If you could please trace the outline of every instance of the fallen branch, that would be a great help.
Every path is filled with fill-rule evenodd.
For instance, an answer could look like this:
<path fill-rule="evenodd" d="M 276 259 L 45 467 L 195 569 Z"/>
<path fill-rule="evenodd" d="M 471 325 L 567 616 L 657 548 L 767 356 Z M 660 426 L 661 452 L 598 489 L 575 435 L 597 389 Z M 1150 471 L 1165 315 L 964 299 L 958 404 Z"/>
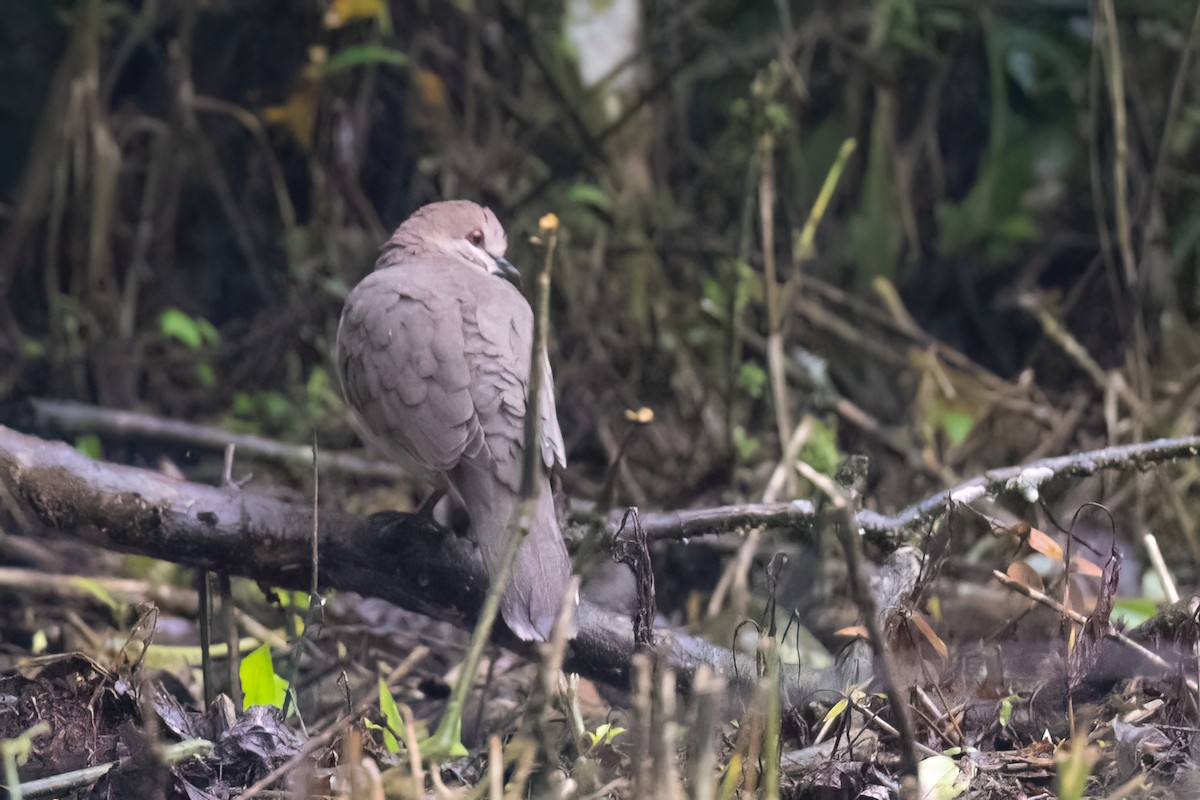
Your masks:
<path fill-rule="evenodd" d="M 312 508 L 245 491 L 189 483 L 145 470 L 95 461 L 63 443 L 47 442 L 0 426 L 0 509 L 13 527 L 33 524 L 113 550 L 152 556 L 206 569 L 245 576 L 287 588 L 304 590 L 309 587 Z M 419 516 L 395 513 L 377 514 L 363 521 L 323 508 L 320 517 L 320 586 L 383 598 L 404 607 L 470 630 L 482 603 L 488 579 L 472 544 Z M 614 685 L 627 687 L 629 662 L 635 648 L 631 620 L 583 600 L 579 608 L 577 638 L 572 642 L 565 668 Z M 734 686 L 751 689 L 757 677 L 754 659 L 693 637 L 660 631 L 656 647 L 686 685 L 702 664 Z M 791 702 L 799 702 L 817 691 L 842 689 L 842 679 L 832 671 L 800 670 L 784 664 L 783 684 Z M 499 629 L 492 638 L 516 652 L 536 658 L 532 646 Z"/>
<path fill-rule="evenodd" d="M 1071 455 L 1046 458 L 1024 465 L 995 469 L 930 496 L 891 516 L 868 510 L 859 510 L 855 516 L 859 532 L 890 541 L 894 547 L 903 544 L 905 535 L 923 529 L 931 521 L 957 506 L 972 503 L 984 497 L 995 498 L 1004 495 L 1019 495 L 1031 501 L 1038 497 L 1044 486 L 1069 477 L 1084 477 L 1108 469 L 1144 469 L 1149 465 L 1182 458 L 1195 459 L 1200 455 L 1200 438 L 1196 436 L 1109 447 Z M 708 534 L 725 533 L 739 528 L 764 525 L 809 531 L 816 524 L 818 511 L 812 502 L 799 500 L 785 503 L 735 505 L 702 509 L 642 514 L 642 523 L 648 537 L 654 540 L 681 539 Z M 614 530 L 616 515 L 609 518 L 609 530 Z"/>
<path fill-rule="evenodd" d="M 105 408 L 69 401 L 34 399 L 26 402 L 12 414 L 19 418 L 28 418 L 28 426 L 41 433 L 69 436 L 87 433 L 113 437 L 146 439 L 175 442 L 220 451 L 233 444 L 240 456 L 261 459 L 307 470 L 311 467 L 313 455 L 311 446 L 286 443 L 258 436 L 232 433 L 219 427 L 202 425 L 136 412 Z M 318 466 L 321 470 L 391 480 L 412 476 L 391 462 L 371 460 L 353 454 L 321 451 L 318 455 Z"/>

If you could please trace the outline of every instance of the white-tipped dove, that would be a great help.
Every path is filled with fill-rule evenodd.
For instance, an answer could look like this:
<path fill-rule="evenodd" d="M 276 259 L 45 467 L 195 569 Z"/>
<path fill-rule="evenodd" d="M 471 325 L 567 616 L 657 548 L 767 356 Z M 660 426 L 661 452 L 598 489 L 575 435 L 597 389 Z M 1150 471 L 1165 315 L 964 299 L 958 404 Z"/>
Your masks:
<path fill-rule="evenodd" d="M 490 576 L 496 574 L 519 500 L 534 319 L 529 304 L 512 282 L 517 270 L 505 259 L 507 236 L 493 212 L 467 200 L 427 204 L 405 221 L 383 247 L 373 272 L 354 288 L 346 301 L 337 335 L 337 363 L 346 399 L 357 414 L 365 436 L 385 452 L 436 483 L 443 478 L 460 497 L 470 517 L 471 532 Z M 564 444 L 557 419 L 550 367 L 543 351 L 544 378 L 538 398 L 541 462 L 537 481 L 536 511 L 527 537 L 520 548 L 500 607 L 503 618 L 512 632 L 524 640 L 547 640 L 571 578 L 571 565 L 556 516 L 547 470 L 565 465 Z"/>

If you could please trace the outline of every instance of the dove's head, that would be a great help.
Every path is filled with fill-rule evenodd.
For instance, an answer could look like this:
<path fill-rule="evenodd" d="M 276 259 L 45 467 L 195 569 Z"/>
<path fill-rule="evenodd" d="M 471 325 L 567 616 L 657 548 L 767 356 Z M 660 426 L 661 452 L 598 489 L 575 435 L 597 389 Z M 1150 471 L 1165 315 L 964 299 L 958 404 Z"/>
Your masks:
<path fill-rule="evenodd" d="M 433 253 L 443 254 L 514 282 L 520 282 L 520 272 L 504 258 L 508 242 L 504 230 L 494 213 L 489 209 L 470 201 L 455 200 L 428 204 L 417 210 L 398 228 L 389 241 L 380 259 L 380 267 L 394 263 L 394 253 L 398 250 L 402 257 Z"/>

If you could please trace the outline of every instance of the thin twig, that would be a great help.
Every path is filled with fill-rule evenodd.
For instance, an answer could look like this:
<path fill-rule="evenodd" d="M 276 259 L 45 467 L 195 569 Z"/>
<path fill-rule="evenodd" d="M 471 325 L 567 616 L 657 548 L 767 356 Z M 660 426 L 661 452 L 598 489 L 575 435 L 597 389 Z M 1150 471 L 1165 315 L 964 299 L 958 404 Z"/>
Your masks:
<path fill-rule="evenodd" d="M 874 597 L 868 586 L 862 562 L 861 542 L 853 509 L 848 495 L 840 486 L 819 485 L 835 509 L 838 520 L 836 528 L 847 562 L 847 572 L 852 595 L 859 609 L 868 633 L 868 641 L 873 657 L 875 678 L 880 681 L 888 699 L 900 741 L 903 773 L 912 776 L 917 774 L 917 745 L 908 702 L 896 680 L 897 674 L 885 636 Z"/>
<path fill-rule="evenodd" d="M 1173 604 L 1179 602 L 1180 597 L 1173 577 L 1166 564 L 1156 538 L 1152 533 L 1148 532 L 1142 537 L 1150 560 L 1158 576 L 1168 602 Z"/>
<path fill-rule="evenodd" d="M 1128 184 L 1128 132 L 1125 84 L 1118 23 L 1113 0 L 1100 0 L 1099 5 L 1104 22 L 1103 29 L 1106 39 L 1108 62 L 1108 83 L 1110 94 L 1115 155 L 1113 166 L 1114 192 L 1114 206 L 1118 243 L 1132 315 L 1132 330 L 1135 353 L 1131 365 L 1133 388 L 1140 398 L 1147 389 L 1146 369 L 1148 344 L 1146 340 L 1142 295 L 1138 282 L 1138 266 L 1134 248 Z M 1135 429 L 1140 429 L 1140 415 L 1134 414 Z"/>
<path fill-rule="evenodd" d="M 539 400 L 545 379 L 544 368 L 548 343 L 549 317 L 549 293 L 552 267 L 558 239 L 558 220 L 547 214 L 539 225 L 546 242 L 546 253 L 542 269 L 538 273 L 534 286 L 533 321 L 533 339 L 531 346 L 530 371 L 527 392 L 521 484 L 521 497 L 527 500 L 534 497 L 543 449 L 539 446 L 541 409 Z"/>
<path fill-rule="evenodd" d="M 1057 600 L 1010 577 L 1006 574 L 997 570 L 993 570 L 993 576 L 1004 586 L 1066 617 L 1082 627 L 1088 623 L 1088 617 L 1065 606 Z M 1122 632 L 1114 629 L 1106 632 L 1105 636 L 1125 646 L 1159 668 L 1165 670 L 1171 669 L 1170 665 L 1157 654 L 1130 638 Z M 1189 687 L 1195 692 L 1195 685 Z"/>
<path fill-rule="evenodd" d="M 782 302 L 775 257 L 774 216 L 776 197 L 774 157 L 775 138 L 770 121 L 763 120 L 757 144 L 759 190 L 758 194 L 765 300 L 768 320 L 767 351 L 768 368 L 780 451 L 781 456 L 786 451 L 789 434 L 792 430 L 782 333 Z M 755 79 L 753 92 L 757 101 L 762 105 L 773 101 L 776 82 L 773 65 Z"/>

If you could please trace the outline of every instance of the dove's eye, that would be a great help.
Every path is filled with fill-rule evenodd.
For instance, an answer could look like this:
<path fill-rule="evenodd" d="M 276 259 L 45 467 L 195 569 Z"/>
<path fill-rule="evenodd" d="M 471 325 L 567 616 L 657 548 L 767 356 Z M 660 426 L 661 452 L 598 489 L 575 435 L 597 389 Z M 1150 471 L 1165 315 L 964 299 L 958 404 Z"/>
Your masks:
<path fill-rule="evenodd" d="M 481 230 L 475 229 L 468 234 L 467 239 L 473 246 L 480 247 L 484 244 L 484 236 Z"/>

